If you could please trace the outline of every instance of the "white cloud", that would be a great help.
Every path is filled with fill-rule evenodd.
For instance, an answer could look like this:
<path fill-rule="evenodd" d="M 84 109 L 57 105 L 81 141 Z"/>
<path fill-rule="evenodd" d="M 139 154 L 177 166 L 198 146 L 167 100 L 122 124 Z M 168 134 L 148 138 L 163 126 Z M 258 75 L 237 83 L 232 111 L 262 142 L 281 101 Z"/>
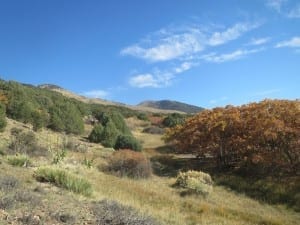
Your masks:
<path fill-rule="evenodd" d="M 266 4 L 268 7 L 280 13 L 282 9 L 283 4 L 288 0 L 268 0 Z"/>
<path fill-rule="evenodd" d="M 246 55 L 254 52 L 254 50 L 240 50 L 227 54 L 218 55 L 214 53 L 205 56 L 201 56 L 203 50 L 225 44 L 238 38 L 247 32 L 261 25 L 257 23 L 237 23 L 229 27 L 220 29 L 220 26 L 206 27 L 202 27 L 195 25 L 170 27 L 161 29 L 147 36 L 143 39 L 132 45 L 125 47 L 119 53 L 124 56 L 127 55 L 142 59 L 152 63 L 165 62 L 170 61 L 163 65 L 159 64 L 159 67 L 153 68 L 151 72 L 139 73 L 136 71 L 129 80 L 129 86 L 140 88 L 153 87 L 151 88 L 165 87 L 170 85 L 178 74 L 185 72 L 198 65 L 200 60 L 219 63 L 240 58 Z M 262 42 L 267 40 L 260 40 Z"/>
<path fill-rule="evenodd" d="M 299 3 L 296 7 L 295 5 L 295 8 L 291 9 L 288 13 L 287 16 L 290 18 L 300 18 L 300 5 Z"/>
<path fill-rule="evenodd" d="M 102 90 L 92 90 L 90 91 L 89 91 L 82 93 L 82 95 L 92 98 L 106 98 L 109 94 L 109 92 Z"/>
<path fill-rule="evenodd" d="M 210 38 L 209 37 L 208 43 L 209 45 L 214 46 L 220 45 L 232 40 L 236 39 L 242 35 L 242 34 L 259 26 L 258 24 L 240 23 L 238 23 L 233 26 L 222 32 L 214 32 Z"/>
<path fill-rule="evenodd" d="M 207 47 L 220 45 L 236 39 L 246 32 L 259 26 L 257 23 L 249 24 L 251 23 L 238 23 L 228 28 L 224 31 L 208 31 L 208 29 L 204 29 L 194 26 L 186 27 L 179 30 L 166 28 L 152 34 L 146 39 L 122 49 L 120 53 L 122 55 L 128 55 L 143 59 L 150 62 L 154 62 L 185 59 L 190 58 L 202 51 Z"/>
<path fill-rule="evenodd" d="M 266 43 L 270 41 L 270 37 L 267 37 L 263 38 L 259 38 L 255 39 L 257 38 L 251 40 L 249 44 L 250 45 L 257 45 L 255 46 L 260 45 L 261 45 Z"/>
<path fill-rule="evenodd" d="M 178 74 L 186 71 L 190 69 L 194 66 L 195 66 L 195 64 L 190 62 L 183 62 L 183 63 L 179 65 L 180 66 L 174 68 L 173 70 L 175 74 Z"/>
<path fill-rule="evenodd" d="M 190 62 L 184 62 L 177 66 L 165 71 L 161 71 L 158 69 L 154 69 L 152 73 L 141 74 L 135 75 L 129 79 L 129 84 L 133 87 L 143 88 L 146 87 L 152 87 L 156 88 L 161 87 L 165 87 L 170 85 L 176 74 L 182 73 L 190 69 L 197 64 Z"/>
<path fill-rule="evenodd" d="M 264 49 L 260 48 L 258 49 L 246 50 L 242 50 L 240 49 L 230 53 L 217 55 L 216 53 L 212 53 L 205 55 L 202 56 L 202 60 L 203 59 L 206 61 L 216 63 L 222 63 L 224 62 L 236 60 L 241 58 L 247 55 L 251 54 L 256 53 L 263 50 Z"/>
<path fill-rule="evenodd" d="M 287 47 L 296 48 L 300 48 L 300 37 L 294 37 L 289 40 L 284 41 L 280 42 L 275 45 L 275 48 Z"/>
<path fill-rule="evenodd" d="M 164 61 L 175 59 L 179 57 L 187 55 L 196 53 L 203 50 L 204 46 L 199 35 L 195 32 L 190 32 L 192 33 L 172 34 L 169 36 L 161 38 L 156 45 L 148 47 L 142 47 L 142 44 L 135 44 L 131 46 L 125 48 L 121 50 L 121 55 L 129 55 L 140 58 L 144 59 L 151 62 Z"/>
<path fill-rule="evenodd" d="M 148 74 L 141 74 L 134 76 L 130 78 L 129 83 L 131 86 L 140 88 L 149 87 L 159 87 L 158 82 L 158 80 L 154 78 L 155 77 L 151 74 L 147 73 Z"/>

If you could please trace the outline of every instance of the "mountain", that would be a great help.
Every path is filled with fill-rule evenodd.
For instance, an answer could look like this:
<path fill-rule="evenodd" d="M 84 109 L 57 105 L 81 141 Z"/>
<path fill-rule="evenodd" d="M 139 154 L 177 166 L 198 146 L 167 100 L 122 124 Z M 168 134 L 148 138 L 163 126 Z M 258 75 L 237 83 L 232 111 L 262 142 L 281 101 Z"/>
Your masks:
<path fill-rule="evenodd" d="M 161 100 L 159 101 L 147 101 L 141 102 L 138 106 L 146 107 L 164 110 L 173 110 L 188 113 L 197 113 L 203 110 L 204 110 L 204 108 L 188 104 L 176 101 L 166 100 Z"/>
<path fill-rule="evenodd" d="M 186 113 L 186 111 L 182 110 L 172 109 L 172 107 L 168 108 L 148 106 L 146 105 L 140 105 L 140 104 L 136 106 L 132 105 L 127 105 L 123 103 L 116 102 L 110 101 L 104 99 L 96 98 L 89 98 L 72 92 L 54 84 L 42 84 L 37 86 L 40 88 L 45 89 L 53 91 L 58 92 L 65 96 L 65 97 L 72 98 L 85 103 L 97 104 L 111 106 L 123 107 L 128 108 L 132 110 L 147 112 L 160 113 L 166 113 L 164 114 L 173 113 Z M 190 112 L 187 113 L 194 113 L 194 111 L 192 110 L 186 110 Z M 195 110 L 195 112 L 198 112 L 202 110 L 200 110 Z M 181 103 L 177 102 L 180 104 L 184 104 L 185 103 Z M 180 108 L 184 109 L 184 106 Z M 190 105 L 185 104 L 189 107 Z M 193 106 L 191 107 L 195 107 L 197 106 Z"/>

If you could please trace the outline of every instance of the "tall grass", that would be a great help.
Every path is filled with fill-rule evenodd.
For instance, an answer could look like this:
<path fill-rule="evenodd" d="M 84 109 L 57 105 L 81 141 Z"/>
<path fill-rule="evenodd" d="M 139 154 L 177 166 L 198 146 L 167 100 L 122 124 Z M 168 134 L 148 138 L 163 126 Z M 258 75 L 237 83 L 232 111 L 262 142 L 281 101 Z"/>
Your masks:
<path fill-rule="evenodd" d="M 29 159 L 26 155 L 19 155 L 15 156 L 8 156 L 7 158 L 7 162 L 11 165 L 21 167 L 27 167 L 31 163 Z"/>
<path fill-rule="evenodd" d="M 65 171 L 60 169 L 46 168 L 39 168 L 35 173 L 35 177 L 37 181 L 44 182 L 49 182 L 55 184 L 56 186 L 64 188 L 73 192 L 81 194 L 85 196 L 90 196 L 92 193 L 92 187 L 90 183 L 86 180 L 82 178 L 76 176 Z"/>

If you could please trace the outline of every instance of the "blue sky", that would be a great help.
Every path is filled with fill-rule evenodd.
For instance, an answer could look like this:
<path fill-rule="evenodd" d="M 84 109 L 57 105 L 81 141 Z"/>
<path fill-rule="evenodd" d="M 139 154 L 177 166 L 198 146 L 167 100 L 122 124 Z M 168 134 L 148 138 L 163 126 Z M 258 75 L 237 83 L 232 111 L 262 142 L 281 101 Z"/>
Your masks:
<path fill-rule="evenodd" d="M 134 0 L 111 0 L 107 1 L 89 0 L 0 0 L 0 75 L 2 79 L 34 84 L 53 83 L 80 94 L 92 97 L 97 97 L 129 104 L 136 104 L 144 100 L 172 99 L 209 108 L 230 104 L 237 105 L 269 98 L 288 99 L 300 98 L 300 0 L 228 0 L 224 1 L 200 0 L 154 0 L 150 1 Z"/>

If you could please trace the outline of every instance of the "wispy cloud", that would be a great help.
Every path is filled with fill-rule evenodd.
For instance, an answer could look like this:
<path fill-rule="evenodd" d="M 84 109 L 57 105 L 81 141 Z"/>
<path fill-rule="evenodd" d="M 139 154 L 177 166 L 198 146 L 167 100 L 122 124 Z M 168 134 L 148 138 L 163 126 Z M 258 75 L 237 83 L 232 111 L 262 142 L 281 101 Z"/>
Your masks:
<path fill-rule="evenodd" d="M 274 10 L 278 12 L 279 14 L 282 10 L 283 4 L 287 2 L 287 0 L 267 0 L 266 4 L 269 8 Z"/>
<path fill-rule="evenodd" d="M 300 4 L 295 5 L 294 2 L 286 0 L 267 0 L 266 3 L 267 7 L 286 17 L 291 18 L 300 18 Z"/>
<path fill-rule="evenodd" d="M 283 41 L 276 44 L 275 47 L 276 48 L 288 47 L 295 48 L 300 48 L 300 37 L 294 37 L 289 40 Z"/>
<path fill-rule="evenodd" d="M 195 63 L 189 62 L 184 62 L 182 63 L 178 66 L 174 68 L 173 67 L 173 72 L 174 74 L 178 74 L 188 70 L 192 68 L 192 67 L 196 65 Z"/>
<path fill-rule="evenodd" d="M 121 55 L 129 55 L 146 60 L 151 62 L 166 61 L 178 58 L 179 57 L 185 56 L 196 53 L 204 49 L 204 42 L 201 34 L 196 30 L 192 31 L 176 34 L 172 34 L 167 36 L 163 35 L 158 40 L 154 40 L 150 42 L 158 42 L 153 46 L 149 47 L 145 46 L 145 48 L 142 43 L 135 44 L 127 47 L 121 50 Z"/>
<path fill-rule="evenodd" d="M 221 45 L 236 39 L 245 33 L 259 26 L 259 23 L 238 23 L 222 31 L 215 31 L 209 32 L 196 26 L 187 26 L 178 30 L 174 29 L 162 29 L 161 31 L 149 36 L 146 40 L 142 40 L 132 45 L 123 48 L 120 53 L 122 55 L 128 55 L 143 59 L 149 62 L 167 61 L 177 59 L 185 59 L 202 51 L 208 46 L 214 46 Z"/>
<path fill-rule="evenodd" d="M 300 4 L 297 5 L 287 13 L 287 16 L 290 18 L 300 18 Z"/>
<path fill-rule="evenodd" d="M 205 55 L 202 56 L 202 59 L 208 62 L 217 63 L 222 63 L 224 62 L 236 60 L 246 56 L 250 54 L 256 53 L 263 50 L 263 48 L 261 48 L 257 49 L 245 50 L 240 49 L 230 53 L 224 54 L 220 54 L 212 53 Z"/>
<path fill-rule="evenodd" d="M 242 34 L 255 28 L 259 26 L 259 24 L 243 23 L 238 23 L 233 26 L 229 28 L 222 32 L 214 32 L 210 38 L 209 37 L 208 43 L 209 45 L 214 46 L 223 44 L 229 41 L 234 40 L 241 36 Z"/>
<path fill-rule="evenodd" d="M 133 74 L 129 80 L 129 85 L 133 87 L 142 88 L 150 87 L 154 88 L 170 86 L 177 75 L 187 71 L 200 64 L 201 61 L 205 61 L 219 63 L 240 58 L 251 53 L 257 52 L 257 50 L 240 50 L 227 54 L 222 54 L 218 55 L 214 53 L 204 56 L 202 56 L 204 50 L 211 48 L 215 48 L 218 46 L 223 45 L 238 38 L 247 32 L 260 26 L 262 24 L 256 23 L 241 22 L 230 26 L 221 28 L 216 26 L 210 27 L 203 27 L 194 24 L 189 26 L 180 26 L 164 28 L 150 34 L 136 43 L 121 49 L 120 54 L 124 56 L 132 56 L 153 64 L 161 62 L 165 62 L 163 66 L 161 64 L 151 69 L 151 72 L 137 72 Z"/>
<path fill-rule="evenodd" d="M 270 37 L 266 37 L 262 38 L 255 38 L 250 41 L 248 45 L 252 45 L 256 46 L 265 44 L 269 42 L 270 41 Z"/>
<path fill-rule="evenodd" d="M 102 90 L 93 90 L 89 91 L 81 93 L 84 97 L 85 96 L 92 98 L 105 98 L 109 96 L 109 92 Z"/>

